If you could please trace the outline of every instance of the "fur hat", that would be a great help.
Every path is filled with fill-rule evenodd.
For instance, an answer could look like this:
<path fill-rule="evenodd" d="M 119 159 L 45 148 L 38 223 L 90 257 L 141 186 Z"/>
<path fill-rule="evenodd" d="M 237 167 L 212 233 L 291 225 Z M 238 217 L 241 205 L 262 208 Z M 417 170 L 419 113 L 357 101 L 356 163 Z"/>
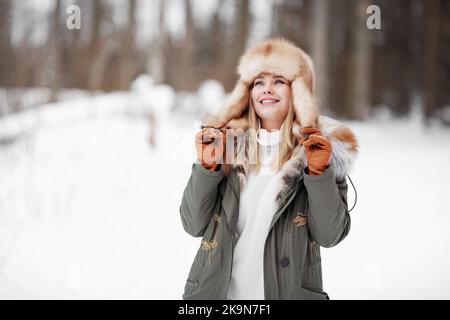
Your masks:
<path fill-rule="evenodd" d="M 320 116 L 314 93 L 314 72 L 312 60 L 304 51 L 285 39 L 275 38 L 263 42 L 247 50 L 241 58 L 238 67 L 239 79 L 229 98 L 216 114 L 207 120 L 206 125 L 222 128 L 240 128 L 246 130 L 248 126 L 247 114 L 250 100 L 250 89 L 253 82 L 261 73 L 266 72 L 279 75 L 290 81 L 295 117 L 292 129 L 293 133 L 299 140 L 302 136 L 301 127 L 314 127 L 319 129 L 324 137 L 331 141 L 333 151 L 330 165 L 337 179 L 343 179 L 350 168 L 357 154 L 358 144 L 352 131 L 338 121 L 325 116 Z M 305 148 L 299 143 L 295 148 L 291 157 L 282 169 L 283 181 L 295 181 L 295 177 L 299 176 L 307 164 Z M 240 172 L 238 174 L 241 181 L 241 187 L 245 185 L 248 170 L 246 165 L 236 165 Z M 280 198 L 289 188 L 286 182 L 279 194 Z"/>
<path fill-rule="evenodd" d="M 249 106 L 250 88 L 256 78 L 263 72 L 271 73 L 282 76 L 291 83 L 293 102 L 296 120 L 302 127 L 317 127 L 317 122 L 319 114 L 318 108 L 314 98 L 314 73 L 312 60 L 304 51 L 287 40 L 279 38 L 275 38 L 263 42 L 247 50 L 241 58 L 238 67 L 238 73 L 240 77 L 227 102 L 220 108 L 218 112 L 208 123 L 217 127 L 222 127 L 239 128 L 246 127 L 246 112 Z"/>

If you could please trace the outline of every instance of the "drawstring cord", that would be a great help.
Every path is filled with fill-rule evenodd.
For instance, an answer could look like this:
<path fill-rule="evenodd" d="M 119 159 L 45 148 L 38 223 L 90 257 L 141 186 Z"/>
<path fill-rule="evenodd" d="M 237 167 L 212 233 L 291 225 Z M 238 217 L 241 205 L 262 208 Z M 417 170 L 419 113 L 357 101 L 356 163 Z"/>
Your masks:
<path fill-rule="evenodd" d="M 353 209 L 355 206 L 357 202 L 357 192 L 355 187 L 349 175 L 347 174 L 346 174 L 350 181 L 354 190 L 355 194 L 355 199 L 354 203 L 352 207 L 348 212 L 350 213 Z"/>

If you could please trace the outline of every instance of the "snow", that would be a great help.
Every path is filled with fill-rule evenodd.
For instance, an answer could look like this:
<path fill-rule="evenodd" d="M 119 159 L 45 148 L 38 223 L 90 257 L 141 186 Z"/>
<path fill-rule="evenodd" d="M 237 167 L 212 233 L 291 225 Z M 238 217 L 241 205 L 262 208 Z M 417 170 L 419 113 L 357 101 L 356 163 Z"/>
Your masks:
<path fill-rule="evenodd" d="M 216 80 L 206 80 L 200 84 L 197 95 L 199 99 L 199 103 L 201 104 L 203 110 L 208 113 L 212 114 L 218 111 L 218 110 L 225 100 L 226 97 L 224 88 L 220 82 Z"/>
<path fill-rule="evenodd" d="M 144 76 L 134 84 L 131 91 L 80 98 L 47 105 L 0 119 L 0 137 L 14 133 L 15 140 L 0 147 L 0 280 L 0 299 L 53 299 L 180 299 L 187 275 L 200 241 L 184 232 L 179 215 L 182 193 L 189 177 L 194 159 L 193 137 L 196 129 L 195 117 L 173 111 L 174 93 L 169 87 L 145 87 L 151 81 Z M 417 118 L 395 120 L 388 117 L 379 117 L 371 122 L 345 122 L 358 136 L 361 147 L 360 154 L 350 175 L 358 190 L 358 202 L 352 213 L 352 227 L 348 238 L 336 247 L 322 250 L 324 288 L 332 299 L 394 299 L 449 298 L 450 240 L 447 230 L 450 225 L 448 193 L 450 177 L 450 130 L 437 125 L 424 129 Z M 148 144 L 149 127 L 146 113 L 154 111 L 158 120 L 156 130 L 157 142 L 154 148 Z M 353 191 L 349 183 L 349 203 L 353 204 Z"/>
<path fill-rule="evenodd" d="M 368 124 L 352 123 L 351 127 L 360 139 L 361 149 L 352 176 L 358 190 L 358 202 L 352 214 L 352 228 L 348 238 L 337 247 L 323 250 L 324 282 L 332 298 L 375 299 L 381 298 L 392 299 L 449 299 L 450 291 L 447 285 L 450 279 L 448 272 L 450 268 L 450 239 L 447 231 L 450 224 L 450 204 L 448 200 L 450 173 L 448 166 L 450 162 L 450 133 L 448 129 L 436 127 L 427 129 L 420 126 L 420 122 L 413 118 L 406 120 L 392 120 Z M 349 194 L 353 193 L 349 186 Z"/>
<path fill-rule="evenodd" d="M 12 112 L 12 106 L 15 105 L 19 106 L 21 110 L 29 109 L 47 102 L 51 96 L 51 89 L 40 87 L 29 88 L 25 87 L 23 88 L 0 88 L 0 116 L 4 115 Z M 92 96 L 94 93 L 78 89 L 63 89 L 58 92 L 57 96 L 57 100 L 60 101 L 70 100 L 81 97 Z"/>

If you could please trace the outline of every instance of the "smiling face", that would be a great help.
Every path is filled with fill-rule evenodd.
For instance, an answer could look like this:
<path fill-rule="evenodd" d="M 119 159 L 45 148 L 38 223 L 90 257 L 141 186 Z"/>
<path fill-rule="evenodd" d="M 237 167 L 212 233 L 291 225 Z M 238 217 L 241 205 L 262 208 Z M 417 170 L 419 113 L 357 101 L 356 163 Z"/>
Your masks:
<path fill-rule="evenodd" d="M 280 129 L 288 113 L 291 102 L 291 88 L 289 82 L 281 76 L 265 73 L 263 73 L 254 80 L 251 95 L 252 102 L 256 113 L 261 120 L 261 127 L 267 130 L 271 130 Z"/>

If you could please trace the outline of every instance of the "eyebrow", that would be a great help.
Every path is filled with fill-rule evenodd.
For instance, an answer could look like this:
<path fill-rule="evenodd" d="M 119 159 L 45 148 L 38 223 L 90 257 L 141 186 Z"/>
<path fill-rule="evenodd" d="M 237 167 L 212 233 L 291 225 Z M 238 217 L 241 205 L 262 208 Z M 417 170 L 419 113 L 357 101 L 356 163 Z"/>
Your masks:
<path fill-rule="evenodd" d="M 284 77 L 280 76 L 274 76 L 275 79 L 281 79 L 287 81 Z M 255 81 L 259 79 L 263 79 L 265 77 L 259 76 L 256 78 L 255 77 Z"/>

